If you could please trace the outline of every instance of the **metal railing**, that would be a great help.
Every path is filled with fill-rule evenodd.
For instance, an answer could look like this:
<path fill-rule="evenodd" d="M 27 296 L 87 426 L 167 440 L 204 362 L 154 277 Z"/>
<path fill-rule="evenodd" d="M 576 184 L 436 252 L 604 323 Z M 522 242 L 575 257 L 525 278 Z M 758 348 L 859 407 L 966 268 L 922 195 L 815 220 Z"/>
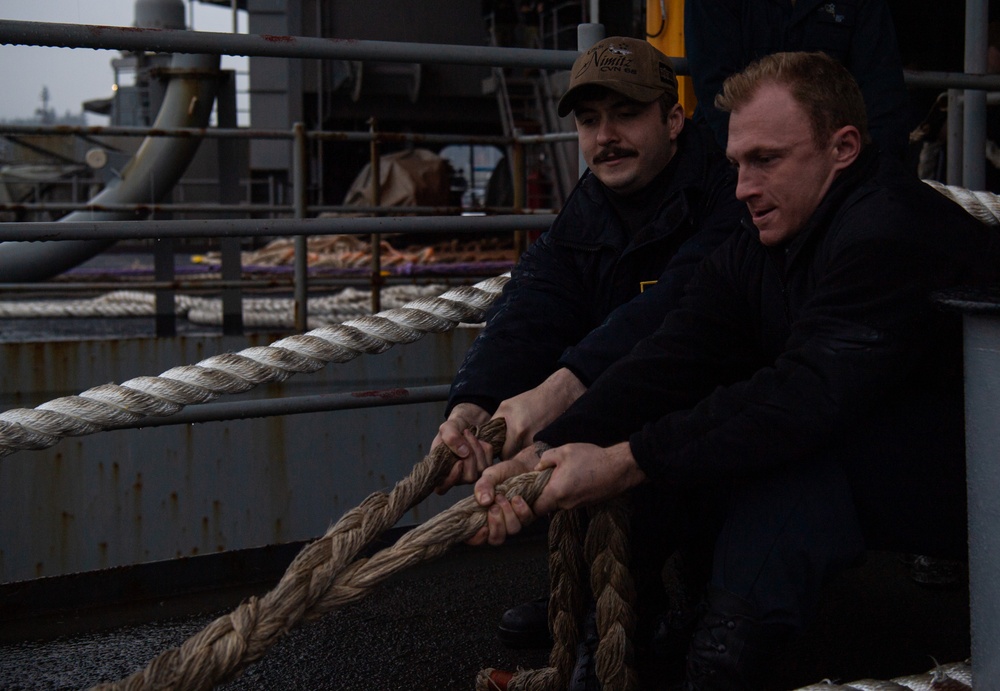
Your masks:
<path fill-rule="evenodd" d="M 0 124 L 0 135 L 40 134 L 69 136 L 188 137 L 288 140 L 295 146 L 296 156 L 290 204 L 207 204 L 177 203 L 141 204 L 98 204 L 65 202 L 0 204 L 0 211 L 134 211 L 149 214 L 188 212 L 215 214 L 222 212 L 247 217 L 262 213 L 286 217 L 289 223 L 275 224 L 279 219 L 214 220 L 209 224 L 196 220 L 172 221 L 159 220 L 82 223 L 46 222 L 11 222 L 0 224 L 0 241 L 81 240 L 110 239 L 118 240 L 180 238 L 268 238 L 276 235 L 293 236 L 304 241 L 296 246 L 295 272 L 291 284 L 296 296 L 297 329 L 304 330 L 308 317 L 308 270 L 297 256 L 305 256 L 304 235 L 369 235 L 384 232 L 419 232 L 459 234 L 503 231 L 544 230 L 551 222 L 554 210 L 532 210 L 515 207 L 477 208 L 478 213 L 507 215 L 507 220 L 491 221 L 476 217 L 460 217 L 462 207 L 415 207 L 319 205 L 306 204 L 309 163 L 307 141 L 348 141 L 373 144 L 371 166 L 378 166 L 378 145 L 386 143 L 411 145 L 456 143 L 519 148 L 543 142 L 575 140 L 575 134 L 516 136 L 477 136 L 450 134 L 409 134 L 376 131 L 356 132 L 308 131 L 298 123 L 290 130 L 258 130 L 247 128 L 164 129 L 112 126 L 33 126 Z M 359 219 L 328 219 L 321 223 L 306 223 L 311 215 L 327 212 L 363 213 L 386 220 L 402 213 L 412 218 L 390 222 L 392 230 L 383 230 L 383 224 L 353 223 Z M 367 279 L 372 291 L 372 312 L 379 311 L 379 288 L 386 282 L 380 269 L 380 242 L 372 239 L 372 267 Z M 166 312 L 157 319 L 159 335 L 170 335 L 174 330 L 172 313 Z M 226 266 L 239 260 L 237 253 L 222 253 L 223 273 L 240 276 L 240 267 Z M 178 284 L 171 270 L 157 282 L 158 290 L 173 290 Z M 241 287 L 240 279 L 234 281 L 206 282 L 203 287 Z M 514 186 L 524 185 L 524 166 L 514 170 Z M 373 199 L 380 197 L 379 175 L 372 175 Z M 435 217 L 443 222 L 429 218 L 413 223 L 412 215 Z M 229 331 L 241 331 L 241 322 Z M 230 299 L 239 300 L 238 292 Z"/>
<path fill-rule="evenodd" d="M 50 129 L 68 135 L 142 136 L 291 139 L 295 156 L 292 201 L 287 205 L 214 206 L 212 212 L 255 213 L 291 213 L 298 220 L 289 226 L 272 222 L 194 224 L 185 221 L 185 232 L 159 221 L 149 221 L 137 226 L 113 222 L 118 229 L 104 236 L 100 225 L 72 229 L 57 223 L 39 223 L 30 229 L 19 223 L 0 224 L 0 240 L 116 237 L 121 238 L 205 237 L 247 237 L 280 234 L 298 237 L 296 248 L 303 255 L 295 261 L 295 297 L 301 304 L 297 310 L 297 328 L 305 329 L 308 277 L 304 263 L 305 235 L 382 233 L 388 218 L 377 218 L 375 230 L 352 230 L 353 223 L 330 219 L 323 223 L 303 223 L 310 214 L 344 209 L 334 205 L 308 205 L 305 189 L 308 166 L 307 140 L 371 142 L 375 151 L 380 143 L 434 144 L 461 143 L 514 146 L 514 160 L 524 160 L 515 149 L 531 144 L 574 139 L 572 134 L 538 135 L 530 137 L 476 137 L 439 134 L 398 134 L 383 132 L 308 132 L 299 123 L 290 130 L 255 130 L 247 128 L 222 128 L 159 130 L 129 127 L 56 127 Z M 249 35 L 15 21 L 0 21 L 0 43 L 61 47 L 296 58 L 393 61 L 516 68 L 569 69 L 578 51 L 459 45 L 438 45 L 380 41 L 335 41 L 310 37 Z M 1000 75 L 907 72 L 907 85 L 921 88 L 948 87 L 1000 90 Z M 420 231 L 462 232 L 475 227 L 477 232 L 498 228 L 479 218 L 464 218 L 461 227 L 451 224 L 423 224 Z M 551 214 L 518 217 L 500 224 L 505 229 L 542 230 L 551 222 Z M 149 211 L 210 211 L 198 205 L 157 204 Z M 0 126 L 0 134 L 44 133 L 47 127 Z M 376 267 L 371 273 L 374 306 L 378 304 L 377 289 L 382 277 Z M 678 74 L 689 74 L 685 58 L 674 58 Z M 380 216 L 394 212 L 376 205 L 365 211 Z M 373 243 L 373 267 L 379 266 L 378 243 Z M 58 209 L 88 209 L 87 205 L 61 204 Z M 44 205 L 19 206 L 23 210 L 42 210 Z M 523 211 L 516 207 L 492 210 L 504 213 Z M 428 213 L 452 209 L 424 209 Z M 411 218 L 403 222 L 408 226 L 417 219 Z M 515 180 L 516 191 L 523 180 Z"/>

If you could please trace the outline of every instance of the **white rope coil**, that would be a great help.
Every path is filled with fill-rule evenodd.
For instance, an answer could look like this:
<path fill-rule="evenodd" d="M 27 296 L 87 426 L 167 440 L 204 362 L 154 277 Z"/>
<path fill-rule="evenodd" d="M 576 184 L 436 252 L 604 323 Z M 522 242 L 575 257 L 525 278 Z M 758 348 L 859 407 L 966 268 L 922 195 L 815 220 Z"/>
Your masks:
<path fill-rule="evenodd" d="M 117 426 L 137 422 L 146 417 L 169 415 L 190 404 L 209 402 L 220 395 L 244 392 L 262 383 L 282 381 L 294 374 L 317 371 L 330 362 L 346 362 L 363 353 L 374 354 L 384 352 L 396 344 L 414 342 L 427 333 L 440 333 L 452 329 L 459 323 L 480 323 L 488 307 L 496 300 L 511 275 L 507 273 L 473 285 L 453 288 L 436 297 L 424 296 L 373 315 L 360 316 L 341 323 L 321 326 L 306 333 L 283 338 L 268 346 L 250 347 L 239 352 L 216 355 L 194 364 L 171 368 L 157 377 L 141 376 L 119 384 L 105 384 L 87 390 L 78 395 L 58 398 L 31 409 L 13 409 L 0 413 L 0 457 L 19 450 L 48 448 L 67 436 L 81 436 Z M 115 296 L 104 296 L 106 304 L 131 304 L 134 297 L 123 291 Z"/>

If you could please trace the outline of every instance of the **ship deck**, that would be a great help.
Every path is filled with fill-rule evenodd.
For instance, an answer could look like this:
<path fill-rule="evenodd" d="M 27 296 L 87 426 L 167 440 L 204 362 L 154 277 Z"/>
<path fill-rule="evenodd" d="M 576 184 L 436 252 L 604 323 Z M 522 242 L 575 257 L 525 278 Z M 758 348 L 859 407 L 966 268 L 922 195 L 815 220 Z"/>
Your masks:
<path fill-rule="evenodd" d="M 370 691 L 394 689 L 470 690 L 481 667 L 530 668 L 545 665 L 547 650 L 510 651 L 495 638 L 496 624 L 505 608 L 545 592 L 547 585 L 545 535 L 537 530 L 500 548 L 455 548 L 440 559 L 399 572 L 362 599 L 296 628 L 224 689 L 298 689 Z M 827 587 L 816 623 L 790 644 L 774 671 L 769 689 L 790 689 L 827 679 L 847 681 L 865 678 L 884 679 L 927 671 L 935 665 L 969 657 L 969 610 L 966 584 L 947 590 L 929 589 L 912 581 L 898 554 L 872 552 L 866 563 L 845 573 Z M 77 689 L 128 676 L 165 649 L 177 646 L 250 595 L 267 592 L 297 548 L 272 551 L 267 568 L 274 571 L 262 581 L 236 583 L 241 576 L 193 594 L 147 596 L 145 600 L 101 606 L 99 594 L 91 607 L 56 611 L 52 606 L 44 616 L 19 616 L 0 625 L 0 689 Z M 52 604 L 58 600 L 41 588 L 21 596 L 20 605 L 29 606 L 32 599 Z M 169 564 L 145 566 L 144 580 L 156 574 L 169 581 Z M 259 564 L 237 571 L 245 578 L 259 571 Z M 72 577 L 63 580 L 72 589 Z"/>

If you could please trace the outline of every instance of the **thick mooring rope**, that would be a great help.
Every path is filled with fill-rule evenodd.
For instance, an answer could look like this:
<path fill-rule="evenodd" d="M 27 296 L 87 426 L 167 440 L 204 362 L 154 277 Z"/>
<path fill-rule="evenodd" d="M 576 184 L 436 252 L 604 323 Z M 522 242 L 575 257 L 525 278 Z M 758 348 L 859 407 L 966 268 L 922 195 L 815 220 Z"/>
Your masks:
<path fill-rule="evenodd" d="M 42 449 L 53 445 L 64 437 L 91 434 L 118 425 L 135 423 L 149 416 L 167 416 L 189 404 L 209 402 L 222 394 L 241 393 L 263 383 L 282 381 L 294 374 L 317 371 L 330 362 L 346 362 L 363 353 L 376 354 L 384 352 L 396 344 L 414 342 L 428 333 L 439 333 L 453 329 L 457 323 L 479 323 L 511 276 L 507 273 L 470 286 L 456 287 L 436 297 L 421 297 L 403 306 L 281 339 L 268 346 L 253 347 L 237 352 L 212 356 L 195 364 L 175 367 L 155 377 L 141 376 L 119 384 L 106 384 L 91 388 L 78 395 L 58 398 L 31 409 L 13 409 L 0 413 L 0 458 L 21 449 Z"/>
<path fill-rule="evenodd" d="M 630 570 L 629 513 L 626 498 L 618 497 L 593 508 L 558 511 L 551 521 L 549 532 L 549 557 L 550 589 L 549 618 L 553 641 L 548 667 L 532 670 L 519 670 L 514 673 L 488 668 L 481 670 L 476 679 L 476 691 L 560 691 L 567 687 L 577 658 L 577 646 L 583 633 L 584 618 L 590 601 L 595 602 L 599 640 L 595 657 L 595 673 L 603 688 L 630 691 L 640 687 L 635 664 L 633 640 L 635 625 L 635 588 Z M 590 588 L 586 588 L 588 569 Z"/>
<path fill-rule="evenodd" d="M 319 539 L 304 548 L 293 561 L 277 585 L 262 598 L 251 598 L 227 615 L 218 618 L 178 647 L 163 652 L 142 669 L 125 679 L 93 687 L 102 690 L 175 689 L 181 691 L 207 689 L 232 678 L 251 663 L 261 658 L 274 643 L 300 622 L 312 620 L 332 610 L 360 599 L 391 575 L 413 564 L 437 557 L 456 544 L 467 540 L 486 523 L 485 511 L 471 495 L 406 534 L 392 546 L 368 558 L 355 559 L 360 550 L 379 534 L 393 526 L 408 509 L 425 498 L 448 472 L 457 458 L 441 444 L 388 493 L 375 493 L 345 515 Z M 551 474 L 551 470 L 522 474 L 497 487 L 509 497 L 520 494 L 530 504 L 534 503 Z M 479 437 L 491 444 L 495 456 L 502 450 L 505 431 L 503 420 L 492 420 L 479 430 Z"/>
<path fill-rule="evenodd" d="M 0 301 L 0 318 L 8 319 L 99 318 L 151 317 L 156 315 L 156 295 L 152 292 L 129 290 L 118 290 L 91 298 L 68 300 L 30 300 Z M 314 297 L 309 300 L 308 328 L 313 329 L 370 314 L 371 291 L 347 288 L 332 296 Z M 244 298 L 240 304 L 244 327 L 292 328 L 295 324 L 294 314 L 295 306 L 294 300 L 289 298 Z M 221 299 L 176 294 L 174 314 L 194 324 L 219 325 L 223 324 L 223 305 Z M 400 308 L 415 299 L 436 296 L 444 291 L 444 285 L 399 285 L 381 289 L 381 302 L 385 309 Z"/>
<path fill-rule="evenodd" d="M 938 665 L 924 674 L 900 676 L 886 681 L 871 679 L 865 679 L 844 683 L 838 683 L 827 681 L 802 687 L 795 691 L 971 691 L 973 687 L 971 663 L 967 661 Z"/>
<path fill-rule="evenodd" d="M 986 225 L 993 226 L 1000 226 L 1000 196 L 991 192 L 981 191 L 973 191 L 960 187 L 948 185 L 932 180 L 925 179 L 924 182 L 942 194 L 963 207 L 966 211 Z"/>

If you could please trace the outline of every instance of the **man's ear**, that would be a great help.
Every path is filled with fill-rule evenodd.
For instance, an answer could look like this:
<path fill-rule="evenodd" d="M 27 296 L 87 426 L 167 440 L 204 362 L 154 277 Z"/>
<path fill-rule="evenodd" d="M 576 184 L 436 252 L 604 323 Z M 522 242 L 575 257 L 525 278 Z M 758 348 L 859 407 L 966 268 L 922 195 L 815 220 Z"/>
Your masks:
<path fill-rule="evenodd" d="M 684 107 L 679 103 L 675 103 L 669 112 L 667 118 L 669 125 L 671 141 L 676 140 L 680 134 L 684 127 L 685 121 L 685 114 Z"/>
<path fill-rule="evenodd" d="M 862 146 L 860 133 L 856 127 L 849 125 L 841 128 L 832 135 L 831 144 L 834 157 L 834 169 L 838 171 L 846 168 L 854 162 L 860 153 Z"/>

